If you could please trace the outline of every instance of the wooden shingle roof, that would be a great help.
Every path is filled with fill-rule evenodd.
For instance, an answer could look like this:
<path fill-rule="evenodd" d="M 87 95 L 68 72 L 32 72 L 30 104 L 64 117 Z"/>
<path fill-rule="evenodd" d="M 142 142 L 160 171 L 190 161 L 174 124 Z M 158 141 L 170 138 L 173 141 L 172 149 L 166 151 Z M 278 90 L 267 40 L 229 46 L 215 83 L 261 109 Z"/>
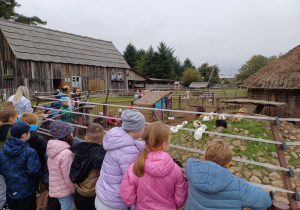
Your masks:
<path fill-rule="evenodd" d="M 169 91 L 153 91 L 145 95 L 139 99 L 133 102 L 135 103 L 132 103 L 136 106 L 153 106 L 159 101 L 163 99 L 163 98 L 173 92 Z"/>
<path fill-rule="evenodd" d="M 200 89 L 204 89 L 208 86 L 208 82 L 192 82 L 189 86 L 189 88 L 193 88 L 198 89 L 196 88 Z"/>
<path fill-rule="evenodd" d="M 113 67 L 131 69 L 120 53 L 113 44 L 112 42 L 77 35 L 29 25 L 8 21 L 0 20 L 0 29 L 7 40 L 13 52 L 18 59 L 27 60 L 49 62 L 74 64 L 87 65 L 106 67 Z"/>

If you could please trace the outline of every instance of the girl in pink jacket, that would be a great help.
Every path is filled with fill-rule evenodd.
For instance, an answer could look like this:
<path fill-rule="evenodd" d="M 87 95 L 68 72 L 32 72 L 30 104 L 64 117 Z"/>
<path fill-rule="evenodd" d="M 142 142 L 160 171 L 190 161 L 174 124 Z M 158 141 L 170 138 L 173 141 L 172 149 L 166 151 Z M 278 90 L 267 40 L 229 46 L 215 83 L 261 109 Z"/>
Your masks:
<path fill-rule="evenodd" d="M 49 127 L 51 136 L 52 135 L 55 140 L 49 140 L 47 144 L 47 148 L 49 177 L 49 196 L 51 197 L 58 198 L 61 205 L 61 210 L 73 210 L 73 194 L 75 191 L 75 185 L 70 181 L 69 174 L 71 165 L 74 157 L 73 153 L 69 149 L 73 143 L 73 139 L 72 135 L 73 127 L 67 123 L 62 121 L 54 121 Z"/>
<path fill-rule="evenodd" d="M 166 152 L 169 148 L 171 136 L 169 127 L 160 121 L 158 121 L 147 126 L 144 131 L 142 138 L 146 142 L 146 146 L 140 154 L 137 160 L 127 170 L 123 178 L 120 190 L 120 195 L 122 199 L 126 204 L 131 205 L 136 204 L 136 209 L 139 210 L 160 209 L 169 210 L 174 210 L 183 206 L 187 198 L 188 190 L 188 186 L 181 169 L 174 162 L 170 155 Z"/>

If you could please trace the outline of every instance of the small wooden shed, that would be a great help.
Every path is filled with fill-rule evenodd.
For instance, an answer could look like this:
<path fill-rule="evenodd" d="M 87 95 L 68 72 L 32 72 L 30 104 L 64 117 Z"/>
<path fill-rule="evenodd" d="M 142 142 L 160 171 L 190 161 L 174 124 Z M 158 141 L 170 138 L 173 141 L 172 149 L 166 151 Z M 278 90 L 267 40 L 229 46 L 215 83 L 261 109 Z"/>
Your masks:
<path fill-rule="evenodd" d="M 160 101 L 164 99 L 163 98 L 171 94 L 173 92 L 171 91 L 153 91 L 145 95 L 139 99 L 135 101 L 134 101 L 133 105 L 135 106 L 142 107 L 155 108 L 155 104 Z M 155 115 L 157 119 L 158 118 L 153 110 L 148 110 L 140 109 L 139 111 L 144 115 L 147 122 L 152 122 Z"/>
<path fill-rule="evenodd" d="M 135 75 L 120 53 L 112 42 L 58 31 L 4 20 L 0 19 L 0 92 L 4 92 L 8 89 L 13 90 L 19 86 L 24 85 L 28 87 L 31 95 L 36 91 L 41 92 L 51 92 L 55 89 L 60 89 L 63 85 L 78 86 L 83 90 L 116 89 L 128 89 L 128 81 L 127 74 L 131 79 L 131 74 Z"/>
<path fill-rule="evenodd" d="M 286 106 L 279 107 L 275 110 L 271 108 L 265 107 L 262 113 L 268 115 L 273 115 L 286 118 L 300 118 L 300 51 L 300 44 L 276 60 L 262 68 L 254 74 L 242 82 L 241 87 L 248 88 L 247 99 L 264 100 L 286 103 Z M 300 126 L 300 121 L 296 123 Z"/>
<path fill-rule="evenodd" d="M 207 82 L 192 82 L 189 86 L 190 89 L 204 89 L 209 87 L 209 83 Z"/>

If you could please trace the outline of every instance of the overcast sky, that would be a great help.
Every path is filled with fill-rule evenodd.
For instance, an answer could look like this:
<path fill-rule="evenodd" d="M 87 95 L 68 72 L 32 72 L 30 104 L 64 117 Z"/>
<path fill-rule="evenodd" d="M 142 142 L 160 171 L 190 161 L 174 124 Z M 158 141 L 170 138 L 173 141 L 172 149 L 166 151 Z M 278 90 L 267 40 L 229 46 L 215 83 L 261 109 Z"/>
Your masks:
<path fill-rule="evenodd" d="M 294 0 L 105 0 L 16 0 L 22 5 L 16 11 L 27 16 L 37 16 L 49 23 L 44 27 L 52 29 L 105 40 L 112 41 L 122 54 L 127 44 L 131 42 L 138 49 L 142 48 L 147 50 L 150 45 L 156 48 L 161 40 L 175 50 L 174 54 L 183 62 L 188 56 L 196 67 L 207 61 L 211 65 L 218 64 L 222 74 L 235 74 L 242 65 L 255 54 L 261 54 L 266 56 L 277 55 L 281 52 L 285 53 L 300 44 L 300 0 Z"/>

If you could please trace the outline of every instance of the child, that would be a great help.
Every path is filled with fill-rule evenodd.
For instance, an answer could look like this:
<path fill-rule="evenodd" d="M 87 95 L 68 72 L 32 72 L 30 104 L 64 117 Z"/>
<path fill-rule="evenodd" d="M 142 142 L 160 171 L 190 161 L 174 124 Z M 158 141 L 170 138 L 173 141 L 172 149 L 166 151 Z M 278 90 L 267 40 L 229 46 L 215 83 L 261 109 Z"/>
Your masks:
<path fill-rule="evenodd" d="M 207 147 L 204 160 L 196 159 L 191 158 L 187 160 L 185 167 L 186 167 L 186 174 L 189 184 L 189 192 L 185 208 L 186 210 L 195 209 L 241 209 L 245 208 L 258 209 L 265 209 L 272 205 L 270 197 L 263 189 L 254 186 L 240 178 L 233 175 L 228 169 L 232 159 L 232 151 L 229 147 L 226 142 L 220 139 L 216 139 Z"/>
<path fill-rule="evenodd" d="M 92 123 L 87 127 L 85 139 L 88 142 L 82 142 L 77 148 L 77 152 L 75 153 L 75 157 L 71 166 L 70 173 L 70 180 L 75 184 L 76 190 L 74 196 L 75 205 L 77 210 L 84 210 L 88 209 L 91 210 L 95 209 L 95 203 L 94 205 L 96 195 L 95 190 L 95 186 L 100 174 L 100 171 L 104 157 L 106 152 L 103 148 L 102 143 L 104 134 L 104 130 L 102 126 L 96 123 Z"/>
<path fill-rule="evenodd" d="M 186 200 L 188 192 L 188 186 L 181 169 L 173 160 L 167 152 L 169 148 L 171 136 L 169 127 L 161 121 L 157 121 L 147 126 L 143 134 L 142 138 L 146 143 L 145 147 L 134 164 L 131 164 L 123 178 L 120 190 L 120 195 L 122 199 L 126 204 L 131 205 L 136 204 L 136 209 L 173 209 L 175 210 L 183 206 Z"/>
<path fill-rule="evenodd" d="M 132 109 L 134 110 L 127 110 L 123 111 L 121 117 L 122 123 L 122 127 L 116 127 L 107 132 L 103 140 L 103 148 L 107 150 L 96 186 L 96 194 L 95 205 L 96 209 L 128 209 L 128 205 L 122 201 L 119 192 L 123 176 L 128 168 L 137 158 L 142 149 L 144 148 L 145 142 L 141 141 L 137 141 L 134 139 L 138 139 L 142 136 L 145 125 L 145 118 L 138 110 Z"/>
<path fill-rule="evenodd" d="M 7 202 L 11 210 L 36 210 L 36 192 L 38 184 L 37 177 L 41 176 L 41 166 L 37 152 L 34 149 L 30 148 L 27 142 L 30 137 L 30 127 L 27 123 L 23 122 L 17 122 L 11 126 L 11 136 L 5 144 L 4 147 L 0 152 L 0 157 L 1 173 L 4 176 L 7 188 Z"/>
<path fill-rule="evenodd" d="M 120 118 L 122 113 L 122 109 L 120 107 L 118 110 L 118 114 L 114 116 L 117 118 Z"/>
<path fill-rule="evenodd" d="M 74 157 L 72 152 L 69 149 L 73 143 L 73 139 L 72 135 L 73 127 L 65 122 L 59 121 L 55 121 L 49 125 L 50 133 L 55 140 L 49 140 L 47 146 L 48 163 L 49 177 L 49 196 L 51 197 L 58 198 L 61 205 L 61 210 L 73 210 L 73 193 L 75 192 L 75 188 L 74 184 L 70 180 L 69 175 L 72 162 Z"/>
<path fill-rule="evenodd" d="M 108 124 L 113 126 L 114 125 L 118 125 L 118 120 L 116 119 L 107 118 L 107 120 Z M 114 117 L 114 113 L 112 110 L 110 112 L 109 110 L 108 117 Z"/>
<path fill-rule="evenodd" d="M 62 106 L 63 104 L 62 109 L 63 110 L 62 113 L 63 114 L 67 112 L 63 112 L 65 111 L 71 111 L 70 110 L 68 103 L 68 99 L 65 97 L 63 97 L 61 98 L 62 102 Z M 68 113 L 65 115 L 64 115 L 61 117 L 62 121 L 65 121 L 69 123 L 72 123 L 72 118 L 71 118 L 73 115 L 73 113 Z"/>
<path fill-rule="evenodd" d="M 4 109 L 0 110 L 0 120 L 2 123 L 2 125 L 0 125 L 0 149 L 2 149 L 5 142 L 11 135 L 11 133 L 10 129 L 13 124 L 17 122 L 17 120 L 18 114 L 16 110 L 9 108 Z"/>
<path fill-rule="evenodd" d="M 4 101 L 2 104 L 2 109 L 10 108 L 14 109 L 14 103 L 11 101 Z"/>

